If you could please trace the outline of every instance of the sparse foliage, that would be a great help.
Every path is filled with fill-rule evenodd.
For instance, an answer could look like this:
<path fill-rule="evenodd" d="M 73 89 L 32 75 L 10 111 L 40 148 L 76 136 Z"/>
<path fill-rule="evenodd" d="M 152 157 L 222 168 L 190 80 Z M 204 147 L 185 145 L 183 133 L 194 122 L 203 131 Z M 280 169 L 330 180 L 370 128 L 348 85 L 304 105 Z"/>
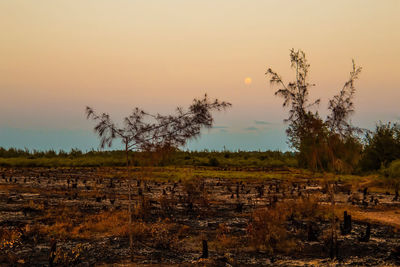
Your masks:
<path fill-rule="evenodd" d="M 212 111 L 220 111 L 231 106 L 231 104 L 217 99 L 212 101 L 205 95 L 203 99 L 194 99 L 192 105 L 186 110 L 180 107 L 176 108 L 176 114 L 172 115 L 163 115 L 159 114 L 153 115 L 139 108 L 135 108 L 130 116 L 124 117 L 123 126 L 120 127 L 112 121 L 109 114 L 103 113 L 99 115 L 92 108 L 88 107 L 86 109 L 87 118 L 96 121 L 97 123 L 94 129 L 99 136 L 101 141 L 101 147 L 111 146 L 114 139 L 120 138 L 128 150 L 141 150 L 150 151 L 165 147 L 178 147 L 186 144 L 188 140 L 199 135 L 202 127 L 211 128 L 213 123 Z"/>
<path fill-rule="evenodd" d="M 290 52 L 291 67 L 296 71 L 296 81 L 289 82 L 286 86 L 279 74 L 269 68 L 265 74 L 270 78 L 270 82 L 272 86 L 278 86 L 279 88 L 275 93 L 275 95 L 284 98 L 283 107 L 289 107 L 289 117 L 284 121 L 289 122 L 289 126 L 287 132 L 291 144 L 294 148 L 298 148 L 301 144 L 301 140 L 307 133 L 306 123 L 310 117 L 314 117 L 319 115 L 313 113 L 308 109 L 319 104 L 320 103 L 320 99 L 315 100 L 310 103 L 309 98 L 309 88 L 315 85 L 308 82 L 308 75 L 310 66 L 307 61 L 304 52 L 300 50 L 296 51 L 293 48 Z"/>
<path fill-rule="evenodd" d="M 358 162 L 361 151 L 361 146 L 357 136 L 362 132 L 360 128 L 352 126 L 349 120 L 350 115 L 354 112 L 354 105 L 353 100 L 355 92 L 355 82 L 361 72 L 361 67 L 357 67 L 354 61 L 349 79 L 345 83 L 339 94 L 335 95 L 329 102 L 328 109 L 330 112 L 325 121 L 319 116 L 318 111 L 312 110 L 320 104 L 320 99 L 309 101 L 309 89 L 315 85 L 308 81 L 309 66 L 304 51 L 291 49 L 290 54 L 291 67 L 295 70 L 295 80 L 286 84 L 282 80 L 281 76 L 270 68 L 266 72 L 271 84 L 279 87 L 275 95 L 284 98 L 283 107 L 289 107 L 289 116 L 285 121 L 289 124 L 286 131 L 288 136 L 290 145 L 299 152 L 299 165 L 305 167 L 315 170 L 320 169 L 324 170 L 329 169 L 341 172 L 346 172 L 351 171 Z"/>
<path fill-rule="evenodd" d="M 329 102 L 328 110 L 332 113 L 327 117 L 326 122 L 331 132 L 337 133 L 343 138 L 354 135 L 352 133 L 360 133 L 360 129 L 351 125 L 348 121 L 349 117 L 354 111 L 354 105 L 353 100 L 355 92 L 356 91 L 354 86 L 355 80 L 357 80 L 361 72 L 362 68 L 357 67 L 353 59 L 352 64 L 352 70 L 349 79 L 345 83 L 339 94 L 335 95 Z"/>

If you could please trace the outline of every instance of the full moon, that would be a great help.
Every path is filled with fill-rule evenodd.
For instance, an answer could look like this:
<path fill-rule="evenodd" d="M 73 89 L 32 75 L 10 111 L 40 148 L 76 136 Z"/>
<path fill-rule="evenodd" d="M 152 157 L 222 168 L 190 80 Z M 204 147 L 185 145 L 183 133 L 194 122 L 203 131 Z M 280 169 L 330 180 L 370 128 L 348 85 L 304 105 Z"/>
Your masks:
<path fill-rule="evenodd" d="M 244 82 L 246 85 L 250 85 L 252 83 L 252 79 L 250 77 L 246 77 L 244 81 Z"/>

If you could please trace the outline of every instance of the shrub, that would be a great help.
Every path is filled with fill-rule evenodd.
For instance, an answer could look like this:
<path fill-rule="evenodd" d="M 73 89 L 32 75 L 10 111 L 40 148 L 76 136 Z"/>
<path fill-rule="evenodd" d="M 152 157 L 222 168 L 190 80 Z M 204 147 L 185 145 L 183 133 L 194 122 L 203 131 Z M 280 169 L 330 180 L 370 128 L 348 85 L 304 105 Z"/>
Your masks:
<path fill-rule="evenodd" d="M 54 263 L 57 265 L 66 266 L 77 265 L 81 263 L 83 252 L 87 249 L 81 244 L 79 244 L 71 248 L 67 248 L 59 247 L 56 250 L 54 254 Z"/>
<path fill-rule="evenodd" d="M 141 196 L 139 203 L 136 203 L 133 208 L 133 214 L 136 219 L 140 219 L 145 220 L 149 219 L 149 218 L 151 214 L 150 209 L 151 211 L 151 206 L 150 202 L 148 198 L 144 196 Z"/>
<path fill-rule="evenodd" d="M 231 229 L 225 224 L 219 224 L 219 227 L 217 228 L 216 235 L 216 248 L 221 251 L 223 252 L 230 249 L 236 248 L 238 245 L 238 240 L 233 235 L 232 237 Z"/>
<path fill-rule="evenodd" d="M 219 162 L 217 158 L 213 157 L 209 159 L 209 166 L 216 167 L 218 167 L 220 163 Z"/>
<path fill-rule="evenodd" d="M 197 204 L 203 207 L 209 207 L 209 201 L 208 197 L 207 192 L 205 189 L 205 184 L 204 179 L 197 177 L 194 177 L 186 179 L 183 181 L 184 191 L 187 194 L 186 199 L 187 204 Z"/>
<path fill-rule="evenodd" d="M 149 231 L 151 238 L 152 236 L 152 244 L 155 248 L 160 249 L 169 249 L 177 247 L 177 244 L 179 240 L 177 232 L 178 234 L 179 229 L 177 225 L 172 223 L 171 224 L 169 220 L 164 220 L 166 221 L 160 221 L 151 225 L 150 232 Z"/>
<path fill-rule="evenodd" d="M 295 200 L 291 202 L 287 203 L 287 209 L 291 216 L 296 218 L 300 220 L 314 220 L 318 218 L 322 218 L 326 217 L 327 213 L 327 208 L 320 205 L 319 198 L 315 195 L 312 195 L 304 197 Z"/>
<path fill-rule="evenodd" d="M 400 179 L 400 159 L 392 162 L 389 167 L 388 173 L 390 178 L 399 179 Z"/>
<path fill-rule="evenodd" d="M 294 241 L 290 237 L 285 225 L 289 214 L 288 215 L 287 209 L 283 207 L 283 204 L 279 204 L 272 208 L 258 209 L 253 212 L 251 222 L 248 226 L 248 234 L 251 245 L 258 250 L 263 250 L 270 254 L 277 252 L 288 252 L 294 247 Z"/>
<path fill-rule="evenodd" d="M 161 208 L 161 211 L 164 216 L 171 216 L 171 215 L 175 208 L 177 204 L 177 200 L 173 197 L 175 196 L 170 196 L 170 197 L 162 195 L 163 196 L 160 196 L 159 200 Z"/>
<path fill-rule="evenodd" d="M 400 159 L 392 162 L 389 167 L 383 170 L 383 173 L 386 178 L 385 180 L 384 178 L 384 184 L 385 184 L 387 188 L 396 190 L 397 192 L 400 188 Z"/>
<path fill-rule="evenodd" d="M 18 259 L 18 257 L 16 253 L 15 253 L 17 248 L 19 248 L 22 244 L 21 236 L 22 236 L 21 232 L 15 229 L 1 227 L 0 230 L 0 265 L 5 263 L 6 265 L 3 266 L 13 266 L 17 263 Z"/>
<path fill-rule="evenodd" d="M 360 164 L 363 171 L 377 170 L 382 167 L 386 167 L 393 161 L 400 158 L 400 126 L 397 124 L 391 124 L 390 122 L 386 124 L 381 123 L 377 125 L 375 131 L 367 133 L 365 139 L 365 147 Z"/>
<path fill-rule="evenodd" d="M 187 230 L 185 227 L 181 227 L 176 224 L 172 223 L 167 219 L 165 220 L 160 220 L 154 223 L 134 222 L 132 226 L 132 232 L 134 239 L 143 242 L 149 243 L 149 245 L 158 249 L 169 249 L 176 248 L 180 238 L 181 238 L 183 233 Z"/>

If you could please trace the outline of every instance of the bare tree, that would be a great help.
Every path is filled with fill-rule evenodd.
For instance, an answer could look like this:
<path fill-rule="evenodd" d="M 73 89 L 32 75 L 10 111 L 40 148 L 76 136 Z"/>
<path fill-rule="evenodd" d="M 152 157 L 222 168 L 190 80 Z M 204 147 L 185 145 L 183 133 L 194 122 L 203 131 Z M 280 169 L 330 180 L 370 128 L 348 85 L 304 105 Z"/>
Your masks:
<path fill-rule="evenodd" d="M 133 242 L 131 225 L 132 221 L 131 198 L 130 170 L 129 151 L 133 150 L 146 151 L 152 151 L 169 147 L 178 147 L 186 144 L 187 141 L 198 136 L 203 128 L 211 128 L 214 122 L 212 114 L 212 111 L 221 111 L 231 106 L 231 104 L 217 99 L 211 101 L 206 95 L 201 99 L 194 99 L 192 103 L 186 111 L 180 107 L 176 108 L 176 113 L 172 115 L 150 114 L 139 108 L 135 108 L 131 114 L 123 119 L 123 126 L 119 126 L 111 120 L 110 116 L 106 113 L 98 114 L 90 107 L 86 107 L 86 111 L 87 119 L 92 119 L 97 123 L 93 130 L 99 135 L 101 148 L 110 147 L 115 139 L 120 139 L 123 144 L 125 149 L 129 204 L 128 205 L 130 235 L 130 242 L 131 260 L 133 257 Z"/>

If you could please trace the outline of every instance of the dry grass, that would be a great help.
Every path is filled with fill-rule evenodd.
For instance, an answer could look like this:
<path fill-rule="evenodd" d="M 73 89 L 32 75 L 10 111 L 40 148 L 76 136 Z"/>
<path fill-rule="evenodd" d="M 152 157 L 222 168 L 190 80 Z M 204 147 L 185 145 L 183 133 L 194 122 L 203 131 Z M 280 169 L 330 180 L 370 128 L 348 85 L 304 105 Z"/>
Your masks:
<path fill-rule="evenodd" d="M 36 193 L 40 193 L 44 190 L 37 188 L 25 186 L 23 186 L 19 184 L 0 184 L 0 192 L 9 193 L 20 193 L 20 194 L 25 193 L 29 193 L 33 194 Z"/>
<path fill-rule="evenodd" d="M 185 199 L 186 203 L 196 204 L 202 207 L 203 208 L 209 208 L 210 204 L 209 201 L 210 203 L 209 197 L 205 188 L 205 182 L 203 178 L 197 177 L 192 177 L 185 179 L 183 182 L 184 191 L 186 195 Z"/>
<path fill-rule="evenodd" d="M 287 226 L 289 219 L 292 220 L 313 222 L 326 219 L 329 215 L 329 212 L 327 208 L 319 204 L 319 195 L 311 195 L 294 200 L 278 203 L 271 207 L 255 210 L 251 216 L 251 221 L 248 227 L 248 234 L 250 243 L 255 249 L 265 251 L 271 254 L 278 252 L 288 253 L 299 248 L 296 244 L 298 243 L 294 234 L 289 232 Z"/>
<path fill-rule="evenodd" d="M 215 241 L 213 242 L 215 247 L 217 251 L 224 252 L 229 251 L 240 246 L 239 239 L 238 237 L 233 236 L 233 234 L 231 231 L 230 227 L 225 224 L 219 224 L 219 227 L 217 228 Z"/>
<path fill-rule="evenodd" d="M 320 204 L 320 194 L 314 194 L 308 196 L 302 197 L 295 200 L 289 201 L 284 204 L 285 210 L 291 214 L 293 218 L 301 220 L 311 221 L 315 220 L 324 219 L 328 216 L 328 208 Z"/>
<path fill-rule="evenodd" d="M 173 196 L 167 196 L 161 195 L 158 200 L 160 204 L 161 208 L 161 212 L 163 216 L 168 217 L 172 214 L 178 203 L 177 199 Z"/>
<path fill-rule="evenodd" d="M 272 208 L 258 209 L 253 212 L 251 222 L 248 227 L 248 233 L 250 244 L 257 250 L 261 250 L 271 254 L 275 252 L 287 252 L 293 248 L 295 244 L 291 238 L 285 226 L 289 213 L 285 207 L 287 206 L 282 203 Z"/>
<path fill-rule="evenodd" d="M 147 220 L 150 216 L 151 215 L 150 212 L 151 206 L 148 198 L 144 196 L 141 196 L 139 201 L 134 205 L 133 206 L 132 215 L 137 219 L 143 220 Z"/>
<path fill-rule="evenodd" d="M 4 263 L 8 263 L 12 265 L 16 264 L 18 261 L 18 257 L 15 251 L 20 245 L 21 247 L 22 242 L 21 238 L 22 234 L 21 232 L 15 229 L 5 228 L 7 227 L 1 227 L 0 230 L 0 264 Z"/>
<path fill-rule="evenodd" d="M 120 237 L 128 237 L 129 231 L 129 215 L 127 211 L 107 211 L 97 214 L 85 215 L 75 209 L 63 207 L 59 209 L 60 216 L 56 217 L 52 214 L 48 214 L 47 217 L 57 218 L 53 224 L 40 226 L 40 232 L 49 238 L 60 239 L 84 239 L 91 240 L 99 238 L 115 236 Z M 147 223 L 141 220 L 137 220 L 132 223 L 132 233 L 133 237 L 136 242 L 148 243 L 149 246 L 159 249 L 165 249 L 176 248 L 178 243 L 188 229 L 186 227 L 180 226 L 166 219 L 151 223 Z"/>
<path fill-rule="evenodd" d="M 83 214 L 79 210 L 72 208 L 60 207 L 58 210 L 58 217 L 54 212 L 46 214 L 44 218 L 55 219 L 54 223 L 47 225 L 42 225 L 40 230 L 42 234 L 44 234 L 52 238 L 61 239 L 90 239 L 111 236 L 127 236 L 129 228 L 128 227 L 128 213 L 124 211 L 103 212 L 98 214 L 88 215 Z"/>

